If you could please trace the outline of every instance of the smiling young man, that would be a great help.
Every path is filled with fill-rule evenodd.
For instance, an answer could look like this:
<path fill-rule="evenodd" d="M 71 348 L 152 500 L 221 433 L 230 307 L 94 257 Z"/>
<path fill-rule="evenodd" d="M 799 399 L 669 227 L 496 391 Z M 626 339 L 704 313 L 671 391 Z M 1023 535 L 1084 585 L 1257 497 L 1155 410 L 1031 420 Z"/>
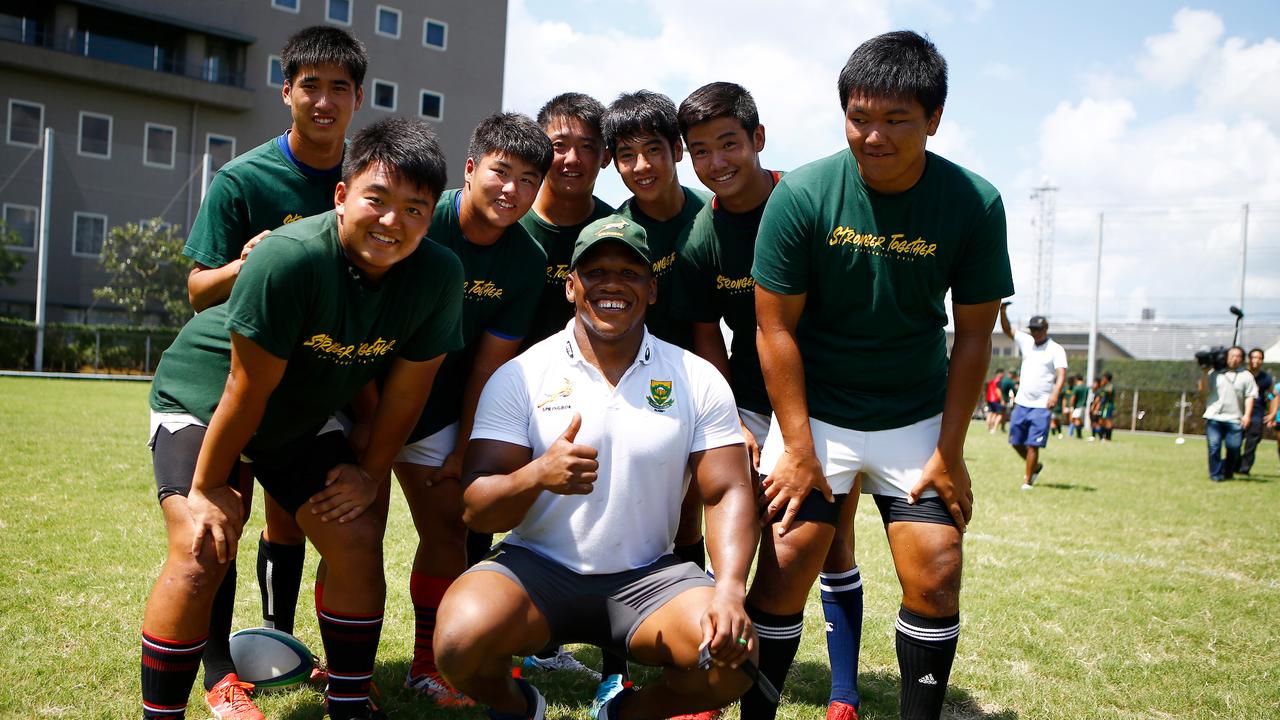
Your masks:
<path fill-rule="evenodd" d="M 678 122 L 697 176 L 715 195 L 695 218 L 687 240 L 679 250 L 673 286 L 675 312 L 692 322 L 695 352 L 715 365 L 731 383 L 753 465 L 759 469 L 759 447 L 766 437 L 772 412 L 756 347 L 755 281 L 751 276 L 758 230 L 766 202 L 783 173 L 763 169 L 759 156 L 765 145 L 765 133 L 752 95 L 739 84 L 715 81 L 696 90 L 678 107 Z M 862 581 L 853 553 L 853 506 L 853 502 L 840 514 L 837 531 L 821 573 L 822 600 L 832 681 L 828 704 L 856 707 L 860 700 L 857 689 L 857 665 L 862 616 Z M 720 327 L 722 318 L 732 333 L 732 353 L 726 351 Z"/>
<path fill-rule="evenodd" d="M 385 503 L 390 466 L 419 413 L 444 354 L 460 346 L 462 268 L 449 251 L 422 240 L 446 176 L 443 152 L 425 123 L 394 118 L 376 122 L 354 137 L 330 211 L 280 228 L 259 245 L 244 263 L 229 299 L 190 320 L 158 364 L 150 400 L 155 479 L 168 534 L 167 559 L 148 601 L 142 629 L 142 693 L 145 718 L 184 718 L 186 702 L 207 637 L 214 594 L 234 560 L 245 514 L 237 483 L 244 457 L 267 494 L 294 517 L 328 566 L 328 578 L 316 611 L 328 664 L 327 712 L 335 720 L 370 717 L 368 690 L 378 643 L 385 590 L 381 551 L 386 512 L 365 512 L 374 502 Z M 386 377 L 365 451 L 356 455 L 332 416 L 374 377 Z"/>
<path fill-rule="evenodd" d="M 462 188 L 445 192 L 436 207 L 429 240 L 453 252 L 463 265 L 462 348 L 449 354 L 436 378 L 429 401 L 395 463 L 395 472 L 410 508 L 419 537 L 411 575 L 410 592 L 415 614 L 415 648 L 405 685 L 442 706 L 467 706 L 472 702 L 442 681 L 436 668 L 432 644 L 437 606 L 450 583 L 467 567 L 469 554 L 477 558 L 487 551 L 492 538 L 471 541 L 462 522 L 461 466 L 481 390 L 493 371 L 515 355 L 530 326 L 543 283 L 546 255 L 518 222 L 530 209 L 553 159 L 551 142 L 541 128 L 525 115 L 500 112 L 482 120 L 472 133 Z"/>
<path fill-rule="evenodd" d="M 925 150 L 940 121 L 947 88 L 945 61 L 931 42 L 912 32 L 893 32 L 868 40 L 851 55 L 837 82 L 849 148 L 789 173 L 774 189 L 761 222 L 754 266 L 759 354 L 774 417 L 760 457 L 768 526 L 747 605 L 761 636 L 761 670 L 780 687 L 798 646 L 805 598 L 825 559 L 841 504 L 856 502 L 856 478 L 880 509 L 902 589 L 896 641 L 902 684 L 900 713 L 903 718 L 939 717 L 958 638 L 962 534 L 971 516 L 972 494 L 963 455 L 965 437 L 990 356 L 990 336 L 1000 299 L 1013 293 L 1000 193 L 983 179 Z M 743 720 L 772 718 L 777 708 L 753 690 L 742 701 Z M 948 360 L 944 298 L 950 290 L 956 339 Z M 830 706 L 840 718 L 856 718 L 856 708 Z M 910 383 L 884 383 L 886 376 L 911 378 Z"/>
<path fill-rule="evenodd" d="M 289 130 L 227 163 L 213 179 L 182 252 L 194 262 L 188 278 L 189 298 L 197 312 L 226 301 L 247 255 L 268 232 L 293 221 L 333 209 L 334 188 L 340 179 L 346 131 L 362 100 L 362 83 L 368 63 L 364 46 L 347 32 L 327 25 L 304 28 L 289 38 L 281 52 L 281 67 L 286 80 L 280 96 L 292 115 Z M 294 520 L 268 496 L 265 504 L 266 526 L 258 545 L 258 579 L 261 592 L 263 625 L 292 633 L 304 561 L 305 538 Z M 228 645 L 236 578 L 232 567 L 214 606 L 209 642 L 204 654 L 206 691 L 218 717 L 254 719 L 256 711 L 235 684 L 220 682 L 234 672 Z M 252 485 L 244 486 L 246 504 L 251 498 Z"/>
<path fill-rule="evenodd" d="M 614 209 L 593 194 L 599 171 L 609 164 L 611 156 L 605 145 L 601 129 L 602 103 L 587 95 L 572 92 L 556 95 L 540 109 L 536 119 L 551 141 L 553 152 L 552 164 L 531 209 L 519 222 L 547 255 L 546 274 L 534 319 L 523 343 L 522 350 L 558 331 L 573 317 L 573 306 L 565 300 L 563 288 L 573 247 L 579 233 L 589 223 L 612 213 Z"/>
<path fill-rule="evenodd" d="M 528 681 L 511 679 L 510 657 L 566 642 L 585 642 L 629 654 L 636 662 L 664 668 L 660 677 L 640 691 L 623 690 L 593 711 L 598 720 L 665 718 L 720 706 L 739 696 L 750 682 L 736 667 L 753 654 L 755 638 L 742 605 L 747 571 L 758 531 L 745 453 L 729 386 L 710 364 L 646 332 L 643 318 L 654 300 L 655 282 L 643 227 L 616 214 L 585 227 L 573 251 L 565 292 L 577 309 L 573 323 L 500 368 L 485 388 L 467 456 L 465 499 L 468 525 L 494 532 L 510 531 L 501 544 L 453 584 L 440 607 L 437 647 L 441 671 L 453 684 L 491 707 L 490 718 L 543 718 L 546 701 Z M 706 502 L 717 580 L 671 553 L 686 487 L 695 487 Z M 699 650 L 708 648 L 715 666 L 699 668 Z"/>

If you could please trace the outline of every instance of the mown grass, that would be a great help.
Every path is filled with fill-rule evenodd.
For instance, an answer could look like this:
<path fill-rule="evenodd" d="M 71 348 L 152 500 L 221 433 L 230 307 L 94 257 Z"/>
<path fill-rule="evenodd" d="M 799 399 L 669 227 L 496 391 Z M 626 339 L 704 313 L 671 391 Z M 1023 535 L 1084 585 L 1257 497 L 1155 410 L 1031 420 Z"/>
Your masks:
<path fill-rule="evenodd" d="M 1054 439 L 1046 453 L 1046 469 L 1035 491 L 1021 492 L 1021 464 L 1003 440 L 974 424 L 967 453 L 978 505 L 967 539 L 961 639 L 949 695 L 949 718 L 1280 718 L 1280 545 L 1277 541 L 1280 471 L 1274 440 L 1265 442 L 1252 478 L 1218 485 L 1207 481 L 1203 440 L 1122 434 L 1111 445 Z M 146 384 L 0 378 L 0 718 L 138 718 L 138 633 L 144 602 L 163 557 L 163 535 L 146 444 Z M 898 681 L 892 634 L 899 594 L 874 505 L 865 501 L 857 512 L 858 556 L 865 580 L 866 605 L 860 679 L 866 720 L 896 718 Z M 412 616 L 406 585 L 415 536 L 403 503 L 395 501 L 388 533 L 387 568 L 390 591 L 377 677 L 393 718 L 480 718 L 480 711 L 441 711 L 421 705 L 400 688 L 412 647 Z M 822 718 L 829 680 L 819 604 L 813 592 L 804 640 L 779 717 L 790 720 Z M 584 718 L 593 686 L 586 678 L 537 678 L 551 702 L 548 718 Z M 301 720 L 322 717 L 320 696 L 309 689 L 262 697 L 260 705 L 268 717 Z M 241 557 L 237 628 L 259 624 L 252 543 Z M 305 588 L 299 609 L 299 637 L 313 648 L 321 647 Z M 207 717 L 197 693 L 192 694 L 191 718 Z M 583 647 L 580 658 L 597 665 L 598 652 Z M 261 522 L 260 505 L 247 532 L 256 534 Z"/>

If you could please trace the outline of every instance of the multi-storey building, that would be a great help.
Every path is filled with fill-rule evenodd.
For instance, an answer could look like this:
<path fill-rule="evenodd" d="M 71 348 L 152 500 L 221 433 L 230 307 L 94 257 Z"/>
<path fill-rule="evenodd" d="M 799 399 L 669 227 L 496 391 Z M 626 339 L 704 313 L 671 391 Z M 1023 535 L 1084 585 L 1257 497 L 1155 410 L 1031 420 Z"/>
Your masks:
<path fill-rule="evenodd" d="M 281 99 L 280 49 L 291 34 L 304 26 L 328 23 L 348 29 L 366 44 L 371 61 L 364 83 L 364 106 L 355 116 L 350 132 L 390 113 L 432 120 L 447 153 L 451 184 L 461 184 L 468 135 L 479 119 L 501 108 L 507 12 L 507 0 L 58 0 L 49 2 L 0 0 L 0 197 L 5 225 L 17 234 L 17 251 L 28 256 L 14 286 L 0 286 L 0 314 L 32 318 L 35 303 L 37 223 L 41 195 L 44 128 L 54 130 L 48 254 L 47 310 L 50 321 L 92 321 L 117 318 L 109 309 L 95 305 L 91 290 L 104 282 L 97 255 L 110 227 L 155 217 L 188 229 L 199 205 L 206 151 L 213 169 L 289 127 L 289 114 Z"/>

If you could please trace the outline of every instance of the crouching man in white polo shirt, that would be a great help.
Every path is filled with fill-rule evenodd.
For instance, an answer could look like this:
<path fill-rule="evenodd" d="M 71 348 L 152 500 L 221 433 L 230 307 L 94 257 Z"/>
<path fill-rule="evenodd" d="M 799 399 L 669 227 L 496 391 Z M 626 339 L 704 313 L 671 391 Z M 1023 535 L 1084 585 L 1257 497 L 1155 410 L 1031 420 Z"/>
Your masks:
<path fill-rule="evenodd" d="M 435 640 L 438 669 L 454 687 L 488 706 L 493 718 L 542 718 L 546 701 L 530 683 L 510 677 L 510 659 L 562 643 L 587 643 L 627 653 L 636 662 L 665 668 L 659 680 L 636 692 L 629 688 L 597 699 L 592 716 L 605 720 L 669 717 L 722 707 L 740 696 L 751 684 L 738 665 L 756 656 L 756 635 L 743 606 L 747 573 L 759 532 L 746 455 L 732 393 L 721 375 L 703 359 L 650 335 L 644 327 L 645 309 L 657 296 L 645 234 L 642 227 L 614 214 L 586 226 L 575 243 L 565 297 L 577 307 L 573 322 L 500 368 L 483 389 L 464 467 L 466 523 L 478 532 L 511 532 L 490 554 L 451 585 L 439 608 Z M 706 506 L 708 548 L 718 575 L 715 581 L 671 553 L 687 483 L 695 482 Z M 699 653 L 705 647 L 714 661 L 709 669 L 699 668 Z"/>

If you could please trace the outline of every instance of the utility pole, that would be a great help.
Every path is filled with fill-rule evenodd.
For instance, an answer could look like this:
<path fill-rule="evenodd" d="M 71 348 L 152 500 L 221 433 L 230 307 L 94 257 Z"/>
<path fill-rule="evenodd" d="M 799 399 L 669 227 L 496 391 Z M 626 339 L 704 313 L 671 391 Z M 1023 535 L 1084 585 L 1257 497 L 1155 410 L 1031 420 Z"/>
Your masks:
<path fill-rule="evenodd" d="M 1245 310 L 1245 300 L 1246 296 L 1245 287 L 1245 282 L 1247 263 L 1248 226 L 1249 222 L 1249 203 L 1243 204 L 1243 213 L 1241 229 L 1242 254 L 1241 261 L 1240 292 L 1239 304 L 1238 306 L 1241 311 Z M 1244 337 L 1245 333 L 1243 326 L 1243 318 L 1240 323 L 1241 326 L 1240 337 L 1238 341 L 1241 345 L 1245 345 Z"/>
<path fill-rule="evenodd" d="M 1050 315 L 1053 269 L 1053 249 L 1056 207 L 1056 193 L 1058 188 L 1051 185 L 1045 177 L 1041 186 L 1032 189 L 1031 199 L 1037 203 L 1037 213 L 1032 222 L 1037 232 L 1036 278 L 1034 302 L 1034 315 Z"/>

